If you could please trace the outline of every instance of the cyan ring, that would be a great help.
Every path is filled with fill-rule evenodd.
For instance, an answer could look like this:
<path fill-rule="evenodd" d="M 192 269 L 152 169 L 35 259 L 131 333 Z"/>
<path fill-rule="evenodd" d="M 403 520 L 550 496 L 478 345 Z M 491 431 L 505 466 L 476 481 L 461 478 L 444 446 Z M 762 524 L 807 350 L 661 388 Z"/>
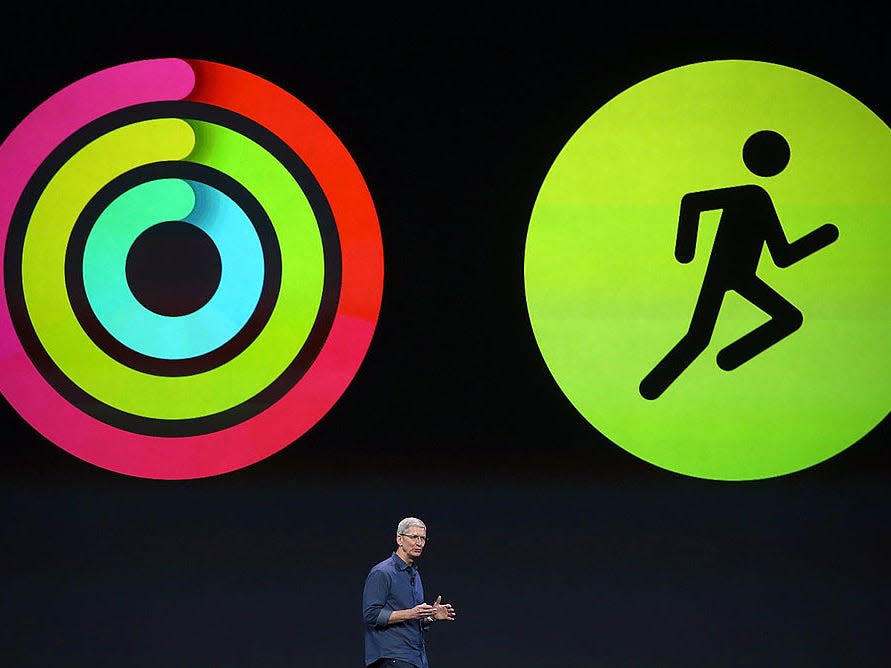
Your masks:
<path fill-rule="evenodd" d="M 263 250 L 254 225 L 238 204 L 222 191 L 197 181 L 168 178 L 142 183 L 119 195 L 96 219 L 85 244 L 83 260 L 83 279 L 86 296 L 98 320 L 115 339 L 136 352 L 160 359 L 181 360 L 203 355 L 222 346 L 240 331 L 254 312 L 262 292 L 264 277 Z M 154 225 L 173 220 L 181 220 L 205 232 L 215 244 L 223 265 L 218 288 L 208 302 L 194 312 L 179 316 L 170 316 L 156 313 L 143 306 L 132 293 L 126 278 L 127 254 L 138 236 Z M 193 206 L 184 214 L 184 201 L 193 201 Z M 178 211 L 173 202 L 180 202 Z"/>

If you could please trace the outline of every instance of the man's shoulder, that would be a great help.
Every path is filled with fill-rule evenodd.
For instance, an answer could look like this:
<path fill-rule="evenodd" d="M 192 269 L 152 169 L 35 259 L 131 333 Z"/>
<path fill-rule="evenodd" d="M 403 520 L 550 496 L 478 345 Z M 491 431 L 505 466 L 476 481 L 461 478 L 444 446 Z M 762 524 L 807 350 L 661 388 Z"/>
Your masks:
<path fill-rule="evenodd" d="M 396 571 L 392 555 L 385 559 L 380 562 L 376 564 L 370 569 L 370 573 L 381 572 L 391 573 Z"/>

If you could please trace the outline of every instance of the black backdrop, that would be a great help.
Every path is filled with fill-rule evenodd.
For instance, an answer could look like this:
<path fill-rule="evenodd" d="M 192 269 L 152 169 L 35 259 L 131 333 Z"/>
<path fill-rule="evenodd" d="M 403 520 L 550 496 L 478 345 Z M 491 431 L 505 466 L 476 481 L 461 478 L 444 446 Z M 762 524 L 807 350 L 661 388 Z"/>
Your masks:
<path fill-rule="evenodd" d="M 537 190 L 557 153 L 582 122 L 614 95 L 650 75 L 691 62 L 723 58 L 761 59 L 797 67 L 843 87 L 889 122 L 889 52 L 881 19 L 848 3 L 810 5 L 733 3 L 508 8 L 502 13 L 454 4 L 426 12 L 199 2 L 189 7 L 145 3 L 61 10 L 32 3 L 2 13 L 2 136 L 52 92 L 96 70 L 141 58 L 179 56 L 219 61 L 253 72 L 289 90 L 320 115 L 344 143 L 364 174 L 377 208 L 385 247 L 385 288 L 379 323 L 366 360 L 339 403 L 298 442 L 254 466 L 214 478 L 173 482 L 127 477 L 86 464 L 41 438 L 3 401 L 0 412 L 3 427 L 0 657 L 9 666 L 361 666 L 360 590 L 369 566 L 389 554 L 395 522 L 409 513 L 426 519 L 431 539 L 421 567 L 429 595 L 440 593 L 460 611 L 457 623 L 434 629 L 429 646 L 432 666 L 798 666 L 885 665 L 889 658 L 889 420 L 841 455 L 798 474 L 749 483 L 720 483 L 689 478 L 648 466 L 598 435 L 564 398 L 541 359 L 529 325 L 522 285 L 524 236 Z"/>

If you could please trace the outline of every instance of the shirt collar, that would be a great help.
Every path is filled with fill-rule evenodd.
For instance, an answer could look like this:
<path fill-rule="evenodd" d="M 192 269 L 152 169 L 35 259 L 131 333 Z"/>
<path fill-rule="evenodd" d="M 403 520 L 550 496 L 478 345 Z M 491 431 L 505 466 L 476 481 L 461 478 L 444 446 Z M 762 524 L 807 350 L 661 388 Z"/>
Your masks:
<path fill-rule="evenodd" d="M 408 564 L 394 551 L 391 558 L 395 566 L 399 570 L 407 570 L 416 569 L 416 566 L 410 565 Z"/>

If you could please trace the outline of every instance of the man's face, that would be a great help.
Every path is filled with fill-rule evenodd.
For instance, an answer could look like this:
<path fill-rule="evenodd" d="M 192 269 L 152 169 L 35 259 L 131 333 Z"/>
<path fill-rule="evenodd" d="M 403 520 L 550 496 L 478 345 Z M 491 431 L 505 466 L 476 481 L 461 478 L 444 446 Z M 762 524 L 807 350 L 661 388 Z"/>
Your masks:
<path fill-rule="evenodd" d="M 418 526 L 412 526 L 405 530 L 404 535 L 397 535 L 397 544 L 403 553 L 412 560 L 417 559 L 421 554 L 426 544 L 426 528 Z"/>

